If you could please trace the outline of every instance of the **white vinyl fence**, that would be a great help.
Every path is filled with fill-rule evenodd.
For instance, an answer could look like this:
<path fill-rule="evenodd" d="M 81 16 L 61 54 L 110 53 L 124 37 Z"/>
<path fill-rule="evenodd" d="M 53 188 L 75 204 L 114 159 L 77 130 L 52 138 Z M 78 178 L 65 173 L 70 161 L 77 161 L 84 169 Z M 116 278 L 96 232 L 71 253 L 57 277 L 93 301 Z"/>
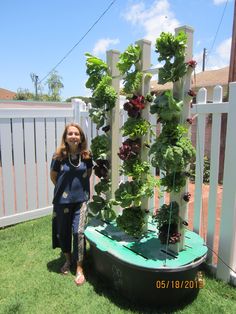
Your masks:
<path fill-rule="evenodd" d="M 91 123 L 89 126 L 87 112 L 78 110 L 84 103 L 75 99 L 71 108 L 57 108 L 49 106 L 48 108 L 38 108 L 38 103 L 32 103 L 32 108 L 27 108 L 27 102 L 19 102 L 20 106 L 25 108 L 1 108 L 0 111 L 0 227 L 9 225 L 48 214 L 51 210 L 51 203 L 53 190 L 53 186 L 49 179 L 49 171 L 51 159 L 56 147 L 60 144 L 62 133 L 66 123 L 74 120 L 79 121 L 89 134 L 88 138 L 91 139 Z"/>
<path fill-rule="evenodd" d="M 51 213 L 52 185 L 49 179 L 49 168 L 52 155 L 60 141 L 65 124 L 70 121 L 79 122 L 87 135 L 89 146 L 92 138 L 96 136 L 97 130 L 88 117 L 88 111 L 80 110 L 85 104 L 79 100 L 74 100 L 72 108 L 62 109 L 55 108 L 39 109 L 0 109 L 0 207 L 0 227 L 35 218 Z M 223 197 L 221 209 L 220 236 L 218 251 L 220 257 L 216 266 L 217 277 L 236 284 L 235 276 L 236 262 L 236 203 L 236 147 L 235 143 L 236 125 L 236 82 L 230 84 L 229 102 L 222 102 L 222 88 L 218 86 L 214 88 L 213 104 L 206 103 L 207 93 L 205 89 L 201 89 L 197 96 L 197 104 L 193 105 L 191 113 L 197 117 L 197 129 L 196 150 L 197 154 L 194 205 L 194 230 L 199 233 L 203 225 L 202 212 L 202 198 L 203 166 L 205 135 L 205 124 L 206 118 L 211 112 L 212 120 L 210 185 L 208 207 L 208 219 L 206 244 L 212 249 L 217 235 L 215 231 L 217 199 L 220 143 L 221 117 L 222 113 L 227 113 L 228 117 L 223 186 Z M 126 115 L 121 109 L 121 125 L 123 125 Z M 211 250 L 209 250 L 209 264 L 213 265 Z M 150 209 L 154 207 L 154 199 L 151 199 Z M 155 119 L 153 115 L 150 119 L 152 124 Z M 121 144 L 122 138 L 117 139 Z M 158 203 L 162 204 L 164 198 Z M 121 104 L 125 101 L 122 97 Z"/>
<path fill-rule="evenodd" d="M 87 107 L 84 102 L 78 99 L 74 99 L 72 105 L 66 107 L 64 102 L 57 104 L 57 107 L 47 103 L 31 102 L 29 108 L 29 102 L 0 102 L 0 227 L 11 225 L 17 223 L 49 214 L 52 210 L 53 185 L 50 180 L 50 165 L 52 156 L 55 151 L 56 147 L 60 145 L 62 135 L 65 125 L 69 122 L 74 121 L 80 124 L 86 135 L 89 148 L 92 140 L 99 133 L 96 129 L 96 125 L 89 119 Z M 126 118 L 126 113 L 122 110 L 121 124 Z M 125 98 L 121 96 L 120 99 L 121 107 L 126 99 Z M 93 176 L 91 189 L 93 194 L 93 185 L 96 181 Z M 9 108 L 1 108 L 1 105 L 5 107 L 9 104 Z M 17 103 L 22 108 L 15 108 Z M 61 104 L 62 108 L 58 108 Z"/>
<path fill-rule="evenodd" d="M 196 162 L 196 173 L 194 203 L 194 231 L 199 233 L 203 224 L 202 189 L 204 162 L 205 124 L 207 116 L 211 113 L 212 117 L 211 149 L 210 184 L 208 205 L 208 215 L 207 236 L 206 243 L 209 248 L 209 264 L 212 264 L 212 257 L 211 250 L 214 246 L 217 235 L 215 233 L 217 195 L 219 164 L 221 123 L 222 113 L 227 113 L 227 127 L 225 153 L 223 185 L 223 194 L 221 207 L 219 241 L 218 254 L 219 258 L 216 267 L 216 271 L 217 277 L 226 281 L 230 281 L 236 286 L 236 192 L 236 147 L 235 143 L 236 129 L 236 82 L 232 82 L 229 87 L 229 102 L 222 102 L 222 87 L 217 85 L 214 89 L 213 98 L 213 103 L 207 103 L 207 92 L 204 87 L 198 92 L 197 99 L 197 104 L 193 105 L 192 114 L 197 116 L 197 123 Z"/>

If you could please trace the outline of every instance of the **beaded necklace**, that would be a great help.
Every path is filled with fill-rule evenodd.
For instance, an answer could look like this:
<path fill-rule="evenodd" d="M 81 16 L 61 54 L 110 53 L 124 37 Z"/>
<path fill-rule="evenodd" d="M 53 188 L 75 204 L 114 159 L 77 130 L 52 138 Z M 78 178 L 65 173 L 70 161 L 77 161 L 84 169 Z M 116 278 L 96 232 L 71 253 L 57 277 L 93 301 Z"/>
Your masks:
<path fill-rule="evenodd" d="M 81 156 L 79 154 L 79 160 L 77 165 L 73 164 L 71 160 L 71 156 L 70 158 L 71 154 L 69 154 L 68 158 L 69 162 L 73 167 L 78 168 L 80 165 L 81 160 Z"/>

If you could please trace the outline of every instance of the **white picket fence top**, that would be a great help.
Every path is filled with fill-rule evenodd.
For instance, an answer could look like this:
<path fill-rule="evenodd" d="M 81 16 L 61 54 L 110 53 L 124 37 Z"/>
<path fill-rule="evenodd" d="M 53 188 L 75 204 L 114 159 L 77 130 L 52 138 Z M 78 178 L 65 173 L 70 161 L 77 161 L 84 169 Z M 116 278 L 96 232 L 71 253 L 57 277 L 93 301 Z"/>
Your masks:
<path fill-rule="evenodd" d="M 230 83 L 229 90 L 229 102 L 222 102 L 222 87 L 217 85 L 214 89 L 213 98 L 213 104 L 206 103 L 207 96 L 207 92 L 205 88 L 200 89 L 197 96 L 197 104 L 193 105 L 192 114 L 197 114 L 196 172 L 194 208 L 194 230 L 199 233 L 202 222 L 202 191 L 204 156 L 205 130 L 205 126 L 206 116 L 212 112 L 211 152 L 210 187 L 208 207 L 207 244 L 212 249 L 214 244 L 216 215 L 217 192 L 219 164 L 220 143 L 221 121 L 221 113 L 228 113 L 224 168 L 223 187 L 223 195 L 221 208 L 220 235 L 219 249 L 218 254 L 219 256 L 216 273 L 218 278 L 228 281 L 231 280 L 236 285 L 236 229 L 235 225 L 236 213 L 236 147 L 235 143 L 236 125 L 236 82 Z M 211 252 L 209 255 L 209 262 L 213 261 Z"/>
<path fill-rule="evenodd" d="M 36 109 L 30 108 L 0 108 L 0 227 L 35 218 L 51 213 L 52 208 L 51 204 L 53 187 L 49 179 L 49 169 L 52 155 L 59 143 L 66 123 L 76 121 L 82 126 L 87 136 L 89 145 L 98 132 L 88 116 L 88 111 L 79 110 L 82 106 L 85 110 L 85 104 L 80 100 L 74 100 L 72 107 L 64 108 L 53 107 Z M 212 113 L 211 161 L 210 178 L 210 187 L 208 207 L 207 245 L 212 248 L 214 243 L 219 163 L 221 120 L 222 113 L 228 113 L 227 136 L 225 154 L 225 161 L 223 185 L 223 196 L 221 212 L 219 255 L 223 260 L 224 264 L 219 258 L 217 266 L 217 276 L 222 279 L 236 283 L 235 274 L 224 263 L 228 265 L 235 270 L 236 266 L 236 230 L 235 226 L 236 216 L 236 147 L 235 143 L 236 125 L 236 83 L 230 83 L 229 102 L 222 102 L 222 87 L 216 86 L 214 90 L 213 103 L 206 103 L 207 93 L 206 89 L 201 89 L 197 96 L 197 104 L 194 104 L 191 110 L 192 115 L 197 115 L 196 162 L 196 173 L 194 207 L 194 231 L 200 232 L 202 224 L 202 187 L 204 163 L 205 121 L 207 116 Z M 121 126 L 127 118 L 126 113 L 121 110 Z M 0 105 L 6 106 L 12 102 L 1 102 Z M 212 254 L 209 252 L 209 263 L 212 264 Z M 154 208 L 154 199 L 151 199 L 150 207 Z M 155 117 L 150 115 L 151 123 L 155 122 Z M 121 104 L 125 102 L 125 97 L 121 97 Z M 164 203 L 164 195 L 160 203 Z M 122 143 L 121 137 L 117 140 Z M 93 177 L 92 182 L 96 182 Z"/>

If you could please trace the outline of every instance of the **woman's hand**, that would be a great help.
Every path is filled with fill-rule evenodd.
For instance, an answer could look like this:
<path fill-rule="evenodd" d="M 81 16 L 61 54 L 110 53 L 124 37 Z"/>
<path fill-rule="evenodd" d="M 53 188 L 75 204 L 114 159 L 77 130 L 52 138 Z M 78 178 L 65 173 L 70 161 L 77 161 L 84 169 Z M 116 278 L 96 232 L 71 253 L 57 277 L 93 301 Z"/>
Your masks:
<path fill-rule="evenodd" d="M 58 172 L 57 172 L 53 170 L 51 170 L 50 173 L 50 178 L 53 184 L 55 185 L 57 180 Z"/>

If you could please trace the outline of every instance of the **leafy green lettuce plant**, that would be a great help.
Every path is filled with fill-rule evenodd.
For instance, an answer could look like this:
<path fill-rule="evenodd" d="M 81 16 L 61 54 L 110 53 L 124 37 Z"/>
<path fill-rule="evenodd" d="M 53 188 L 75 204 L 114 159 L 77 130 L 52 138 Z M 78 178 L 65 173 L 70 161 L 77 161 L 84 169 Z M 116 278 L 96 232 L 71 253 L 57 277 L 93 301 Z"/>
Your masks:
<path fill-rule="evenodd" d="M 168 90 L 155 98 L 154 103 L 151 105 L 150 110 L 151 114 L 157 114 L 159 119 L 158 119 L 160 123 L 173 122 L 178 122 L 180 118 L 181 110 L 182 112 L 183 101 L 177 101 L 173 96 L 173 92 L 169 90 Z"/>
<path fill-rule="evenodd" d="M 137 45 L 129 45 L 125 52 L 120 55 L 119 62 L 117 63 L 117 67 L 121 73 L 124 77 L 124 92 L 127 94 L 133 94 L 138 93 L 139 90 L 142 82 L 142 78 L 143 76 L 142 72 L 138 70 L 138 67 L 140 62 L 141 54 L 141 50 L 139 46 Z"/>
<path fill-rule="evenodd" d="M 162 132 L 150 149 L 149 153 L 152 157 L 151 161 L 153 166 L 161 169 L 167 172 L 167 173 L 184 171 L 195 155 L 195 150 L 192 145 L 191 140 L 184 135 L 188 132 L 186 128 L 182 126 L 173 124 L 164 125 Z"/>
<path fill-rule="evenodd" d="M 89 115 L 92 121 L 97 124 L 97 129 L 103 126 L 107 118 L 107 114 L 115 105 L 118 95 L 114 89 L 111 85 L 112 79 L 108 74 L 108 68 L 107 64 L 100 59 L 88 53 L 86 53 L 87 60 L 86 61 L 87 70 L 86 72 L 89 76 L 89 77 L 86 83 L 86 87 L 91 89 L 93 93 L 92 94 L 92 107 L 89 111 Z"/>
<path fill-rule="evenodd" d="M 158 180 L 153 177 L 149 175 L 146 180 L 142 179 L 136 179 L 132 181 L 127 181 L 123 183 L 120 184 L 118 189 L 115 192 L 115 198 L 118 203 L 124 208 L 132 205 L 135 206 L 140 206 L 142 201 L 142 198 L 146 197 L 150 197 L 153 196 L 155 187 L 158 186 Z"/>
<path fill-rule="evenodd" d="M 142 118 L 140 118 L 138 119 L 129 117 L 122 127 L 121 126 L 122 135 L 125 136 L 129 136 L 129 138 L 134 139 L 139 138 L 144 135 L 147 134 L 150 128 L 150 123 L 146 120 Z"/>
<path fill-rule="evenodd" d="M 144 161 L 142 161 L 138 158 L 134 159 L 128 160 L 122 165 L 120 172 L 120 174 L 124 174 L 129 177 L 132 177 L 133 180 L 137 179 L 141 179 L 143 174 L 148 173 L 150 169 L 150 165 L 148 162 Z"/>
<path fill-rule="evenodd" d="M 108 155 L 109 152 L 110 140 L 107 135 L 103 134 L 96 137 L 91 141 L 91 148 L 94 160 L 101 159 L 106 159 Z"/>
<path fill-rule="evenodd" d="M 108 74 L 108 67 L 106 63 L 100 59 L 94 56 L 89 53 L 85 53 L 86 59 L 86 66 L 87 68 L 86 73 L 89 77 L 86 83 L 86 87 L 94 91 L 99 83 L 103 77 L 103 76 Z"/>
<path fill-rule="evenodd" d="M 158 184 L 157 180 L 151 176 L 149 163 L 141 160 L 141 149 L 145 148 L 140 146 L 145 144 L 140 140 L 143 136 L 148 134 L 151 130 L 150 124 L 146 119 L 142 118 L 142 111 L 148 103 L 146 102 L 151 102 L 153 98 L 149 95 L 143 96 L 140 92 L 144 74 L 140 71 L 141 63 L 141 48 L 137 45 L 130 45 L 125 52 L 121 54 L 117 66 L 124 78 L 124 92 L 128 94 L 127 101 L 124 105 L 124 109 L 128 114 L 128 119 L 121 128 L 122 135 L 129 137 L 122 143 L 122 147 L 120 147 L 118 155 L 123 160 L 123 164 L 121 168 L 121 173 L 133 179 L 121 184 L 115 193 L 115 200 L 124 208 L 121 215 L 117 217 L 117 225 L 130 235 L 139 236 L 144 232 L 143 228 L 146 223 L 145 217 L 150 209 L 141 209 L 142 199 L 152 196 L 155 188 Z M 150 79 L 150 74 L 145 74 L 144 81 Z"/>
<path fill-rule="evenodd" d="M 96 87 L 93 94 L 94 102 L 94 107 L 99 108 L 104 108 L 108 111 L 115 107 L 115 105 L 117 98 L 117 94 L 113 87 L 111 85 L 112 79 L 110 76 L 106 75 L 100 81 Z"/>
<path fill-rule="evenodd" d="M 104 219 L 111 220 L 115 218 L 116 214 L 112 208 L 113 204 L 109 197 L 109 192 L 111 188 L 110 173 L 110 150 L 111 140 L 109 132 L 111 126 L 108 125 L 102 130 L 107 132 L 94 138 L 91 143 L 91 149 L 93 158 L 96 164 L 94 167 L 95 174 L 101 179 L 95 186 L 95 190 L 97 194 L 93 196 L 93 201 L 89 202 L 90 213 Z M 108 113 L 114 108 L 118 96 L 115 90 L 111 85 L 112 79 L 108 72 L 108 65 L 100 59 L 86 52 L 86 64 L 87 68 L 86 72 L 89 77 L 86 83 L 86 87 L 92 89 L 92 107 L 89 111 L 89 115 L 92 121 L 97 124 L 97 129 L 101 128 L 104 125 L 108 118 Z"/>
<path fill-rule="evenodd" d="M 178 224 L 180 220 L 179 215 L 179 206 L 177 202 L 172 202 L 169 204 L 163 204 L 156 215 L 154 217 L 154 221 L 156 221 L 159 232 L 159 238 L 162 244 L 166 244 L 168 241 L 168 244 L 175 244 L 175 243 L 180 241 L 180 237 L 181 235 L 178 231 Z"/>
<path fill-rule="evenodd" d="M 185 57 L 185 52 L 187 37 L 185 33 L 181 31 L 176 37 L 170 33 L 162 32 L 160 36 L 156 41 L 156 52 L 159 53 L 158 61 L 165 62 L 163 66 L 159 71 L 159 75 L 158 80 L 160 84 L 164 84 L 170 81 L 175 82 L 182 78 L 186 74 L 187 70 L 187 66 L 184 61 Z"/>
<path fill-rule="evenodd" d="M 183 79 L 189 67 L 195 67 L 196 63 L 193 59 L 185 63 L 185 54 L 187 38 L 186 34 L 182 31 L 176 36 L 169 33 L 161 33 L 160 37 L 156 40 L 156 52 L 159 53 L 158 61 L 162 62 L 163 66 L 159 70 L 158 81 L 161 85 L 170 82 L 177 82 L 180 84 L 175 84 L 175 94 L 173 95 L 172 91 L 167 91 L 157 96 L 151 108 L 151 114 L 157 114 L 157 121 L 162 123 L 162 128 L 161 133 L 156 139 L 149 152 L 151 159 L 152 165 L 164 171 L 163 176 L 160 181 L 161 185 L 166 191 L 178 193 L 185 186 L 188 174 L 187 171 L 191 162 L 195 156 L 195 150 L 192 145 L 191 141 L 188 137 L 188 130 L 185 126 L 180 124 L 180 119 L 182 114 L 183 100 Z M 160 208 L 156 217 L 157 225 L 159 229 L 159 238 L 162 243 L 174 243 L 179 242 L 181 234 L 178 232 L 179 220 L 179 204 L 176 202 L 171 202 L 169 205 L 165 204 Z M 189 201 L 186 197 L 184 200 Z"/>
<path fill-rule="evenodd" d="M 142 231 L 145 224 L 145 220 L 144 213 L 139 206 L 130 206 L 132 207 L 124 208 L 122 214 L 123 215 L 118 216 L 116 220 L 117 224 L 118 227 L 122 229 L 128 234 L 138 238 L 142 235 Z"/>

